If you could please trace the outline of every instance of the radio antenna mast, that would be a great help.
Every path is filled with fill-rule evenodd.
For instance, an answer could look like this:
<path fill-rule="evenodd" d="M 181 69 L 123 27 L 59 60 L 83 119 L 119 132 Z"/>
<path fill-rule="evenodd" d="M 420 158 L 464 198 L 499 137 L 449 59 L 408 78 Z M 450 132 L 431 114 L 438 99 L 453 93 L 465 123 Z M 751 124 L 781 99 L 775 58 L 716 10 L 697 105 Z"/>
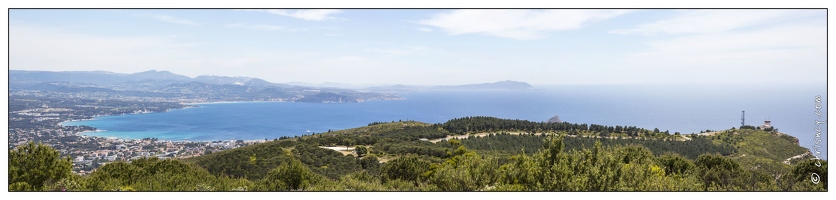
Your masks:
<path fill-rule="evenodd" d="M 741 122 L 741 126 L 744 126 L 745 124 L 745 111 L 742 111 Z"/>

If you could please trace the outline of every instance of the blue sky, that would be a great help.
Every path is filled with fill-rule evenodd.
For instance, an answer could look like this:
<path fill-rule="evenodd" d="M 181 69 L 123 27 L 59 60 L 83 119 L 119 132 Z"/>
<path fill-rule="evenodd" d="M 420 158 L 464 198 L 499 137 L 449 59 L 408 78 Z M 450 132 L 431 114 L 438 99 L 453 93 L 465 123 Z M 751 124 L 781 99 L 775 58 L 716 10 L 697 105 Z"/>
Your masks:
<path fill-rule="evenodd" d="M 616 84 L 717 84 L 721 85 L 800 84 L 824 85 L 826 81 L 826 10 L 739 10 L 597 9 L 577 10 L 484 10 L 386 9 L 300 10 L 166 9 L 27 10 L 9 9 L 9 69 L 16 70 L 84 71 L 101 70 L 124 73 L 132 73 L 150 70 L 164 70 L 193 77 L 201 75 L 245 76 L 261 78 L 273 82 L 343 83 L 358 86 L 390 84 L 426 85 L 446 85 L 491 82 L 506 80 L 524 81 L 536 85 Z"/>

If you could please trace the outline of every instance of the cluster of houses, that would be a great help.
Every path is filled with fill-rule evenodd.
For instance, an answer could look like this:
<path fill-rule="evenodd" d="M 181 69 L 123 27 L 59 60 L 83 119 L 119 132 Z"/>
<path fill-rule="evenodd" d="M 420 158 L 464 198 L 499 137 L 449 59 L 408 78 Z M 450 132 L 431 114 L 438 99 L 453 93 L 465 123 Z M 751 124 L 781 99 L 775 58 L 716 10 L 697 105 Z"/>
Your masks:
<path fill-rule="evenodd" d="M 228 141 L 214 142 L 209 144 L 210 147 L 227 149 L 231 149 L 235 147 L 235 141 L 232 140 Z"/>
<path fill-rule="evenodd" d="M 156 157 L 162 159 L 176 158 L 181 149 L 182 148 L 175 146 L 170 146 L 164 149 L 164 151 L 153 152 L 145 151 L 139 146 L 130 146 L 123 144 L 115 145 L 115 151 L 107 151 L 78 156 L 74 160 L 74 164 L 81 165 L 91 165 L 95 159 L 104 162 L 110 162 L 122 159 L 128 161 L 144 158 Z M 212 149 L 219 150 L 230 149 L 237 147 L 234 140 L 227 141 L 211 142 L 206 145 Z M 199 154 L 206 148 L 194 147 L 184 148 L 183 147 L 184 153 Z M 132 155 L 129 159 L 125 156 Z"/>
<path fill-rule="evenodd" d="M 105 139 L 104 143 L 112 148 L 105 150 L 100 150 L 93 152 L 85 152 L 73 159 L 74 171 L 83 175 L 86 170 L 91 170 L 104 164 L 119 160 L 130 162 L 138 159 L 155 157 L 160 159 L 183 158 L 202 155 L 207 152 L 217 152 L 227 149 L 231 149 L 250 144 L 264 142 L 262 141 L 246 141 L 240 144 L 234 140 L 207 142 L 203 142 L 199 146 L 189 145 L 185 145 L 193 142 L 181 142 L 159 141 L 155 144 L 165 144 L 162 146 L 158 146 L 153 149 L 144 149 L 141 147 L 156 143 L 148 140 L 135 140 L 127 141 L 120 139 Z"/>

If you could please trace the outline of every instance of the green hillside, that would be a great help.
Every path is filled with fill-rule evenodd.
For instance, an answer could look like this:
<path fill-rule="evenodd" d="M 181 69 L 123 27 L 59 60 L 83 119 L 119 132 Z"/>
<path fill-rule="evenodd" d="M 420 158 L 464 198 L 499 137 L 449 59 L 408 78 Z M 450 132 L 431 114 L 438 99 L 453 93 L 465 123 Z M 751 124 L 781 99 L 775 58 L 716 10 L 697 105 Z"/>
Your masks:
<path fill-rule="evenodd" d="M 34 170 L 19 170 L 24 162 L 53 163 L 51 169 L 70 162 L 58 161 L 57 154 L 30 154 L 26 148 L 40 147 L 41 152 L 48 151 L 37 145 L 25 145 L 10 153 L 10 190 L 149 191 L 446 191 L 827 191 L 827 161 L 799 158 L 788 164 L 783 163 L 786 159 L 806 152 L 792 136 L 759 130 L 724 130 L 712 136 L 691 135 L 688 139 L 661 131 L 619 126 L 534 122 L 483 117 L 455 118 L 443 124 L 430 124 L 411 121 L 403 122 L 373 123 L 362 127 L 281 139 L 181 160 L 141 159 L 130 163 L 122 162 L 111 163 L 85 176 Z M 346 154 L 323 147 L 340 145 L 367 150 Z M 462 134 L 472 134 L 461 139 L 437 140 Z M 822 181 L 815 184 L 809 179 L 814 172 Z M 34 182 L 26 177 L 46 177 Z"/>
<path fill-rule="evenodd" d="M 713 136 L 704 137 L 712 140 L 718 144 L 729 144 L 738 149 L 739 156 L 744 155 L 761 157 L 776 161 L 783 161 L 788 158 L 808 152 L 806 148 L 799 146 L 797 138 L 785 134 L 769 132 L 761 130 L 741 129 L 737 130 L 733 129 L 720 132 Z"/>
<path fill-rule="evenodd" d="M 732 129 L 719 132 L 712 136 L 699 136 L 694 138 L 703 138 L 711 140 L 716 144 L 727 144 L 735 147 L 738 153 L 728 156 L 740 163 L 747 169 L 752 169 L 757 168 L 761 171 L 773 174 L 778 174 L 792 170 L 792 165 L 783 163 L 789 158 L 800 155 L 806 155 L 797 159 L 793 159 L 791 163 L 796 163 L 813 158 L 810 154 L 805 154 L 809 150 L 798 145 L 798 139 L 789 135 L 777 132 L 748 129 Z"/>

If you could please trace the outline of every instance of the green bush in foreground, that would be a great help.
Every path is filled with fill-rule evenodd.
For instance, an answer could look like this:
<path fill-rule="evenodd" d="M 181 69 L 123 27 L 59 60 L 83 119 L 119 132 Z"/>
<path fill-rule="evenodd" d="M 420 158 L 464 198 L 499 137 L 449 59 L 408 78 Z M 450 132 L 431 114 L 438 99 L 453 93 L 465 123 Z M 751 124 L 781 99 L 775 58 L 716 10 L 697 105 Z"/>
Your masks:
<path fill-rule="evenodd" d="M 72 164 L 70 158 L 61 158 L 60 153 L 51 147 L 40 143 L 30 142 L 25 145 L 22 145 L 9 152 L 9 169 L 8 174 L 10 191 L 40 191 L 45 189 L 44 184 L 56 182 L 71 176 Z"/>

